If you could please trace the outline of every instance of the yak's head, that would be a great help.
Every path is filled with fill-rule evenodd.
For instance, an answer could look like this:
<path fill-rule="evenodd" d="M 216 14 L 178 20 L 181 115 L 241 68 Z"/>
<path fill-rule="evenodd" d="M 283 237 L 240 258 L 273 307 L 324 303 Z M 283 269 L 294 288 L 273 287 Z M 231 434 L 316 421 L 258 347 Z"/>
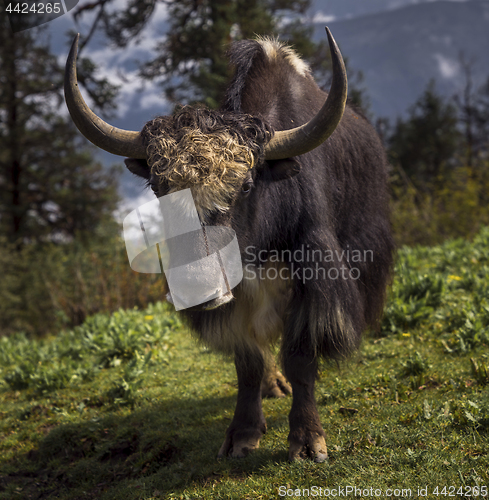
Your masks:
<path fill-rule="evenodd" d="M 346 72 L 340 52 L 328 29 L 327 31 L 333 64 L 333 79 L 329 95 L 324 105 L 313 119 L 301 126 L 290 130 L 274 131 L 258 117 L 226 111 L 214 111 L 201 108 L 183 107 L 172 116 L 156 118 L 146 124 L 141 132 L 121 130 L 111 126 L 95 115 L 85 103 L 78 88 L 76 72 L 76 63 L 78 36 L 76 37 L 67 60 L 65 78 L 65 97 L 72 119 L 84 136 L 97 146 L 113 154 L 130 157 L 125 162 L 130 171 L 146 179 L 158 197 L 190 188 L 200 219 L 207 224 L 209 216 L 214 224 L 217 215 L 226 215 L 238 199 L 245 199 L 252 189 L 256 172 L 267 162 L 274 180 L 295 175 L 298 171 L 298 162 L 289 159 L 307 153 L 320 145 L 333 133 L 342 116 L 346 105 L 347 85 Z M 227 217 L 217 217 L 222 221 Z"/>
<path fill-rule="evenodd" d="M 259 119 L 249 115 L 207 110 L 202 108 L 184 107 L 172 116 L 156 118 L 145 125 L 141 134 L 147 153 L 147 159 L 126 159 L 125 163 L 130 171 L 147 179 L 156 195 L 161 196 L 189 188 L 201 220 L 206 221 L 211 214 L 228 212 L 238 197 L 246 196 L 251 190 L 253 181 L 252 170 L 263 163 L 265 146 L 273 135 L 271 129 Z"/>

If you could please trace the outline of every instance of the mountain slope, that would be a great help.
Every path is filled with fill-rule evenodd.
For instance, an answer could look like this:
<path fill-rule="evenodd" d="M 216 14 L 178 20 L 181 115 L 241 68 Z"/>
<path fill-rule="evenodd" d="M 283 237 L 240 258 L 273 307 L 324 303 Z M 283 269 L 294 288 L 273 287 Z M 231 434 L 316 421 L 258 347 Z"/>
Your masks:
<path fill-rule="evenodd" d="M 476 83 L 482 83 L 489 75 L 489 3 L 479 1 L 457 2 L 439 1 L 408 6 L 399 9 L 347 20 L 328 23 L 351 69 L 363 71 L 365 79 L 364 85 L 371 100 L 373 112 L 378 116 L 395 116 L 405 111 L 408 105 L 414 102 L 432 78 L 436 79 L 438 90 L 447 95 L 451 95 L 463 87 L 464 78 L 460 69 L 459 58 L 462 53 L 467 60 L 473 60 L 473 67 Z M 315 38 L 324 37 L 324 23 L 315 25 Z"/>
<path fill-rule="evenodd" d="M 323 17 L 333 17 L 338 20 L 357 17 L 384 11 L 395 9 L 409 5 L 417 4 L 421 3 L 432 2 L 433 0 L 343 0 L 312 0 L 310 11 L 313 13 Z M 447 0 L 454 2 L 463 2 L 471 0 Z"/>

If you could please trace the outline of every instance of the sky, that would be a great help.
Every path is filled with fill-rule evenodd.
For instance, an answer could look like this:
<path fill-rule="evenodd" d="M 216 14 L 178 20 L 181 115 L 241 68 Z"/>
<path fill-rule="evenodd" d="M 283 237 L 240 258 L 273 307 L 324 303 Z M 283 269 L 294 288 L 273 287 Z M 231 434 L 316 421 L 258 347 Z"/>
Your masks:
<path fill-rule="evenodd" d="M 154 110 L 157 105 L 165 107 L 162 94 L 158 87 L 148 82 L 142 82 L 137 76 L 138 66 L 141 61 L 150 60 L 155 39 L 160 38 L 163 32 L 161 28 L 167 16 L 165 6 L 159 4 L 144 34 L 137 43 L 131 42 L 127 48 L 122 49 L 109 45 L 102 35 L 95 36 L 84 51 L 83 55 L 89 57 L 98 66 L 100 74 L 108 78 L 111 83 L 121 86 L 118 102 L 118 116 L 125 117 L 135 105 L 141 109 Z M 72 40 L 65 34 L 71 30 L 84 34 L 88 33 L 94 15 L 90 13 L 83 16 L 81 22 L 77 24 L 70 13 L 49 23 L 49 27 L 51 35 L 51 46 L 54 53 L 58 55 L 60 62 L 64 65 Z M 125 0 L 117 0 L 117 4 L 124 4 Z"/>

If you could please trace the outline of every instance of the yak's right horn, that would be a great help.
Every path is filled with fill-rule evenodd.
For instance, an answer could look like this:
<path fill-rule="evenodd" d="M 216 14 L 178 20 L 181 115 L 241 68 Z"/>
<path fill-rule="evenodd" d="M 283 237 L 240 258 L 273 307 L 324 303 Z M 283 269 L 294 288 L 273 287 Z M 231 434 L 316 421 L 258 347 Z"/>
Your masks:
<path fill-rule="evenodd" d="M 70 114 L 75 124 L 81 133 L 90 141 L 98 147 L 115 155 L 123 156 L 140 159 L 146 159 L 146 150 L 139 132 L 122 130 L 108 124 L 92 112 L 85 102 L 78 87 L 76 65 L 79 35 L 79 33 L 75 38 L 66 63 L 64 86 L 65 98 Z"/>

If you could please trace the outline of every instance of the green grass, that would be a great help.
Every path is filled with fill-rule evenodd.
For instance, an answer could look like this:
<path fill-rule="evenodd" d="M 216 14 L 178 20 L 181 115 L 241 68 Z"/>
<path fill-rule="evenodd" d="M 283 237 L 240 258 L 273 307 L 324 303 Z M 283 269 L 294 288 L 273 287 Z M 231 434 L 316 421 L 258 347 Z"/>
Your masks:
<path fill-rule="evenodd" d="M 190 499 L 241 499 L 280 498 L 279 487 L 296 488 L 412 488 L 412 497 L 417 497 L 417 489 L 427 487 L 428 498 L 445 498 L 451 493 L 477 493 L 472 487 L 489 485 L 489 229 L 485 229 L 471 242 L 456 240 L 434 248 L 403 248 L 399 253 L 396 276 L 380 334 L 367 336 L 358 354 L 338 366 L 324 363 L 316 391 L 320 414 L 327 435 L 330 463 L 287 462 L 288 413 L 292 398 L 263 401 L 268 429 L 257 452 L 244 459 L 219 461 L 215 458 L 233 414 L 237 390 L 233 364 L 195 342 L 167 305 L 157 304 L 145 310 L 119 311 L 111 316 L 95 315 L 78 328 L 43 340 L 31 340 L 21 334 L 0 339 L 0 499 L 9 499 Z M 439 496 L 432 494 L 438 485 Z"/>

